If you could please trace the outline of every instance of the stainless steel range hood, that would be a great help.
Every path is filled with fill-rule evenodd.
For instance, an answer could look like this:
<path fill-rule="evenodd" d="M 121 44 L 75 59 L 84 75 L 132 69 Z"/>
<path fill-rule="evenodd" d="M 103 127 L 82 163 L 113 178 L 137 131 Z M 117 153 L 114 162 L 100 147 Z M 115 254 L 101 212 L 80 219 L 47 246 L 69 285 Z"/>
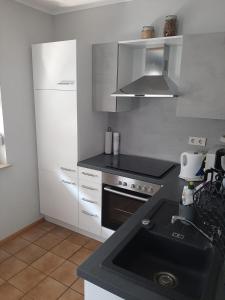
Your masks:
<path fill-rule="evenodd" d="M 168 76 L 169 52 L 169 47 L 167 46 L 157 48 L 149 48 L 145 49 L 145 64 L 143 72 L 143 76 L 139 77 L 138 79 L 114 92 L 111 96 L 116 97 L 143 97 L 166 98 L 172 98 L 178 96 L 178 90 L 176 85 Z"/>

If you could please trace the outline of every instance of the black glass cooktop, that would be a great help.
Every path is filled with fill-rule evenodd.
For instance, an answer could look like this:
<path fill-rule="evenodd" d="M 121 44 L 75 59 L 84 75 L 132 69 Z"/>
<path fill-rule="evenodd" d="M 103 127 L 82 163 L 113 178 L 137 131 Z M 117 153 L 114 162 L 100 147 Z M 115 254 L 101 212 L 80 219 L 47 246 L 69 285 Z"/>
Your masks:
<path fill-rule="evenodd" d="M 160 178 L 167 173 L 170 169 L 174 167 L 174 163 L 172 162 L 164 161 L 156 159 L 135 156 L 125 155 L 119 155 L 118 157 L 114 157 L 110 165 L 106 166 L 109 168 L 117 169 L 119 170 L 131 172 L 133 173 L 145 175 L 157 178 Z"/>

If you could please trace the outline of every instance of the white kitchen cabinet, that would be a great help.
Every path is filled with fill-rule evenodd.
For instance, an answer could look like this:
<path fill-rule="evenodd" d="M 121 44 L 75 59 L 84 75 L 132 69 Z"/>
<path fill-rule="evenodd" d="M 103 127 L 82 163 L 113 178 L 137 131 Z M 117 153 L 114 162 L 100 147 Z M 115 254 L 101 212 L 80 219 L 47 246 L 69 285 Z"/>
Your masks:
<path fill-rule="evenodd" d="M 34 89 L 42 89 L 65 90 L 77 90 L 77 69 L 76 46 L 76 40 L 72 40 L 70 41 L 57 42 L 51 43 L 47 43 L 37 44 L 32 46 L 33 66 Z"/>
<path fill-rule="evenodd" d="M 35 103 L 36 125 L 38 160 L 39 169 L 43 170 L 54 171 L 61 168 L 71 170 L 76 172 L 77 166 L 77 147 L 77 98 L 76 91 L 65 91 L 43 90 L 35 90 Z"/>
<path fill-rule="evenodd" d="M 71 181 L 72 177 L 60 170 L 52 172 L 44 170 L 45 171 L 39 170 L 39 178 L 40 200 L 40 207 L 41 213 L 50 217 L 71 225 L 76 226 L 78 225 L 78 219 L 75 217 L 78 210 L 78 187 L 76 177 Z"/>
<path fill-rule="evenodd" d="M 95 183 L 101 184 L 102 182 L 102 172 L 99 172 L 101 171 L 85 168 L 80 167 L 79 170 L 79 180 L 88 181 Z"/>
<path fill-rule="evenodd" d="M 96 235 L 101 237 L 101 221 L 102 199 L 102 172 L 86 168 L 79 167 L 79 172 L 78 170 L 79 178 L 79 223 L 78 227 L 82 230 Z"/>
<path fill-rule="evenodd" d="M 124 72 L 119 72 L 120 70 L 118 61 L 120 53 L 119 50 L 119 46 L 117 42 L 113 42 L 111 43 L 97 44 L 93 45 L 92 54 L 93 59 L 92 66 L 92 77 L 93 87 L 92 92 L 93 102 L 93 106 L 96 111 L 113 112 L 129 111 L 135 107 L 135 102 L 130 99 L 120 98 L 111 96 L 112 93 L 131 82 L 127 81 L 130 76 L 130 74 L 126 72 L 121 77 L 120 74 Z M 126 60 L 128 67 L 130 64 L 130 60 L 128 63 L 125 54 L 122 60 Z M 123 66 L 126 64 L 124 62 Z"/>
<path fill-rule="evenodd" d="M 97 300 L 101 299 L 108 300 L 123 300 L 123 298 L 121 298 L 91 283 L 85 280 L 84 287 L 85 300 Z"/>
<path fill-rule="evenodd" d="M 77 182 L 78 182 L 77 162 L 103 152 L 104 144 L 104 132 L 106 119 L 92 111 L 91 82 L 91 45 L 83 42 L 74 40 L 51 43 L 38 44 L 32 46 L 34 88 L 36 124 L 37 146 L 39 177 L 40 203 L 41 213 L 46 216 L 63 222 L 69 225 L 77 226 L 79 213 L 79 199 Z"/>
<path fill-rule="evenodd" d="M 80 200 L 79 201 L 79 228 L 87 232 L 100 236 L 101 234 L 101 206 L 98 204 L 93 204 Z"/>
<path fill-rule="evenodd" d="M 84 181 L 79 179 L 79 194 L 80 200 L 88 202 L 88 201 L 94 204 L 98 204 L 101 205 L 102 190 L 101 192 L 102 186 L 99 184 L 93 183 Z"/>
<path fill-rule="evenodd" d="M 221 33 L 210 33 L 198 34 L 184 35 L 183 40 L 183 47 L 181 67 L 181 73 L 179 87 L 179 91 L 180 95 L 177 99 L 177 116 L 181 117 L 204 118 L 225 120 L 225 106 L 224 102 L 225 88 L 224 80 L 225 76 L 225 32 Z"/>
<path fill-rule="evenodd" d="M 77 83 L 76 45 L 76 41 L 68 41 L 64 42 L 50 43 L 34 45 L 32 46 L 35 109 L 37 144 L 39 179 L 40 201 L 40 211 L 44 215 L 73 226 L 78 226 L 78 193 L 77 172 L 78 150 L 78 137 L 77 130 L 78 126 L 77 109 Z"/>
<path fill-rule="evenodd" d="M 80 176 L 79 178 L 79 228 L 96 235 L 101 235 L 101 212 L 102 204 L 101 206 L 102 200 L 102 185 L 95 182 L 80 180 Z"/>
<path fill-rule="evenodd" d="M 102 228 L 101 235 L 103 239 L 107 239 L 111 237 L 115 232 L 116 231 L 103 227 Z"/>
<path fill-rule="evenodd" d="M 78 227 L 82 230 L 96 235 L 100 237 L 105 240 L 109 238 L 115 231 L 109 229 L 102 226 L 102 182 L 102 172 L 97 170 L 87 168 L 79 167 L 78 170 L 79 192 L 79 223 Z"/>

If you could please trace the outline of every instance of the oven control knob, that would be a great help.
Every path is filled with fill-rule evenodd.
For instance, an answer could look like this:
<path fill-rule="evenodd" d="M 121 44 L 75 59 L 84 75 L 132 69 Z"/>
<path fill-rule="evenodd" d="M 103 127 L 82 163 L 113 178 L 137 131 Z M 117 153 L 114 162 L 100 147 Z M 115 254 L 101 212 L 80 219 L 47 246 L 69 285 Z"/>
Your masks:
<path fill-rule="evenodd" d="M 134 183 L 133 185 L 132 183 L 131 188 L 135 189 L 136 187 Z"/>
<path fill-rule="evenodd" d="M 147 192 L 148 188 L 145 186 L 143 186 L 142 190 L 145 192 Z"/>
<path fill-rule="evenodd" d="M 127 183 L 125 182 L 123 182 L 123 186 L 127 186 Z"/>
<path fill-rule="evenodd" d="M 119 180 L 118 185 L 122 185 L 122 181 L 120 181 Z"/>
<path fill-rule="evenodd" d="M 149 192 L 153 194 L 154 193 L 154 189 L 155 188 L 151 187 L 149 188 Z"/>
<path fill-rule="evenodd" d="M 138 190 L 142 190 L 142 186 L 138 185 L 140 186 L 137 186 Z"/>

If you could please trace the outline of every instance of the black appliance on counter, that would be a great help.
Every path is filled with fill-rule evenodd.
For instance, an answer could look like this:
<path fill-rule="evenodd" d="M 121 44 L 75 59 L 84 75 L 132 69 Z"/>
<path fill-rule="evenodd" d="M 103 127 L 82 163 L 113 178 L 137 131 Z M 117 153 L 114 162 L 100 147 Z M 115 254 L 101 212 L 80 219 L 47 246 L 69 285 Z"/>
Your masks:
<path fill-rule="evenodd" d="M 102 226 L 115 231 L 147 201 L 159 191 L 162 186 L 160 183 L 152 183 L 150 179 L 149 182 L 140 181 L 132 178 L 132 175 L 140 175 L 151 178 L 160 179 L 174 167 L 174 163 L 155 159 L 124 155 L 120 155 L 112 160 L 111 164 L 108 165 L 107 168 L 120 171 L 123 171 L 130 174 L 129 178 L 107 173 L 103 173 L 103 183 L 102 206 Z"/>

